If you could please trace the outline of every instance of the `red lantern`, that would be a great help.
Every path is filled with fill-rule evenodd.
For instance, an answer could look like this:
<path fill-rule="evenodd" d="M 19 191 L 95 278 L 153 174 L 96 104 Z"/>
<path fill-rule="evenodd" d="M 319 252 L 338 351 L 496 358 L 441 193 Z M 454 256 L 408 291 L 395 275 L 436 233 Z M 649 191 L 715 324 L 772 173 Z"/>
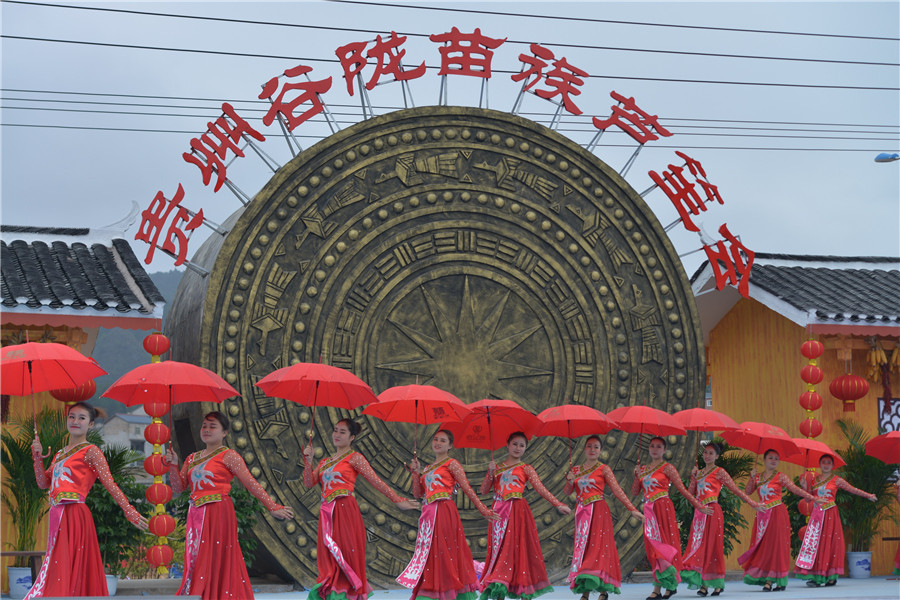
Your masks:
<path fill-rule="evenodd" d="M 144 433 L 145 440 L 152 444 L 161 445 L 167 443 L 170 439 L 170 431 L 168 427 L 161 423 L 152 423 L 145 428 Z"/>
<path fill-rule="evenodd" d="M 818 410 L 822 405 L 823 401 L 821 395 L 813 391 L 807 391 L 800 396 L 799 403 L 803 409 L 813 411 Z"/>
<path fill-rule="evenodd" d="M 159 418 L 167 414 L 170 407 L 167 402 L 149 402 L 144 404 L 144 410 L 149 416 Z"/>
<path fill-rule="evenodd" d="M 168 472 L 168 466 L 164 463 L 162 454 L 153 454 L 144 459 L 144 468 L 147 473 L 156 476 L 161 476 Z"/>
<path fill-rule="evenodd" d="M 807 527 L 806 525 L 805 525 L 798 530 L 798 536 L 800 540 L 804 540 Z"/>
<path fill-rule="evenodd" d="M 166 513 L 153 516 L 149 521 L 149 531 L 154 535 L 160 537 L 165 537 L 174 531 L 175 527 L 175 519 Z"/>
<path fill-rule="evenodd" d="M 171 547 L 167 545 L 154 545 L 148 549 L 147 556 L 147 560 L 150 565 L 154 567 L 157 567 L 169 564 L 172 560 L 173 556 L 173 551 Z"/>
<path fill-rule="evenodd" d="M 821 423 L 816 419 L 806 419 L 800 423 L 799 427 L 801 434 L 808 438 L 813 438 L 817 437 L 822 433 L 823 427 Z"/>
<path fill-rule="evenodd" d="M 798 504 L 798 509 L 801 514 L 808 517 L 811 513 L 814 504 L 810 500 L 802 499 Z"/>
<path fill-rule="evenodd" d="M 156 356 L 162 355 L 170 349 L 170 341 L 166 336 L 159 332 L 155 332 L 147 336 L 143 341 L 143 348 L 150 354 Z"/>
<path fill-rule="evenodd" d="M 814 340 L 810 340 L 803 343 L 801 347 L 801 352 L 804 357 L 810 360 L 814 360 L 823 354 L 824 350 L 824 346 L 821 342 Z"/>
<path fill-rule="evenodd" d="M 160 482 L 149 485 L 145 493 L 146 498 L 152 505 L 164 504 L 170 501 L 173 495 L 172 489 L 167 485 Z"/>
<path fill-rule="evenodd" d="M 830 385 L 829 390 L 832 396 L 844 402 L 843 407 L 844 412 L 855 412 L 855 401 L 865 396 L 869 390 L 869 384 L 865 379 L 859 376 L 851 374 L 845 374 L 833 380 Z"/>
<path fill-rule="evenodd" d="M 75 403 L 85 401 L 91 398 L 97 390 L 97 386 L 95 380 L 88 380 L 86 383 L 74 388 L 51 390 L 50 393 L 52 397 L 62 402 L 69 403 Z"/>
<path fill-rule="evenodd" d="M 824 379 L 824 374 L 822 370 L 816 366 L 812 365 L 806 365 L 801 371 L 801 379 L 808 384 L 814 385 L 819 383 Z"/>

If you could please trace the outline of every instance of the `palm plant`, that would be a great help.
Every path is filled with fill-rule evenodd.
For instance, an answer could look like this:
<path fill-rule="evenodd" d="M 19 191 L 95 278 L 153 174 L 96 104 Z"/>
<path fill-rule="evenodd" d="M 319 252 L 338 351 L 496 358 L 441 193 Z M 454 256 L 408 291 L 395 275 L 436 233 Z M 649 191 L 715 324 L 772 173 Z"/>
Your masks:
<path fill-rule="evenodd" d="M 720 492 L 719 503 L 722 510 L 724 519 L 724 552 L 726 556 L 730 555 L 734 548 L 734 544 L 743 529 L 748 528 L 748 522 L 741 513 L 741 500 L 724 487 Z M 716 464 L 723 469 L 735 480 L 746 477 L 753 467 L 755 460 L 752 455 L 730 446 L 722 439 L 717 437 L 714 441 L 722 445 L 723 451 L 719 457 Z M 675 506 L 676 516 L 679 522 L 682 549 L 687 547 L 691 524 L 694 514 L 694 509 L 686 499 L 679 494 L 671 494 L 671 498 Z M 697 454 L 696 462 L 698 467 L 702 469 L 705 465 L 702 458 L 702 449 Z M 683 479 L 686 488 L 690 482 L 690 476 Z"/>
<path fill-rule="evenodd" d="M 16 538 L 6 544 L 16 551 L 30 551 L 36 548 L 36 529 L 49 508 L 46 490 L 39 489 L 35 476 L 31 449 L 36 421 L 38 434 L 44 447 L 57 451 L 67 444 L 66 416 L 63 412 L 47 408 L 39 412 L 35 419 L 13 420 L 1 432 L 2 448 L 0 452 L 0 463 L 5 471 L 2 487 L 2 499 L 16 528 Z M 19 556 L 16 560 L 15 566 L 27 566 L 27 559 Z M 49 467 L 52 458 L 51 454 L 43 459 L 44 469 Z M 89 440 L 93 442 L 97 439 L 93 438 L 89 435 Z"/>
<path fill-rule="evenodd" d="M 838 490 L 837 500 L 840 510 L 842 524 L 848 534 L 851 551 L 869 551 L 871 542 L 886 521 L 896 521 L 896 517 L 891 510 L 894 504 L 893 483 L 898 464 L 885 464 L 881 460 L 865 455 L 865 444 L 870 438 L 861 425 L 851 420 L 838 420 L 837 424 L 848 442 L 848 448 L 836 451 L 847 464 L 841 468 L 841 475 L 850 485 L 877 495 L 877 500 L 873 502 L 861 497 Z"/>

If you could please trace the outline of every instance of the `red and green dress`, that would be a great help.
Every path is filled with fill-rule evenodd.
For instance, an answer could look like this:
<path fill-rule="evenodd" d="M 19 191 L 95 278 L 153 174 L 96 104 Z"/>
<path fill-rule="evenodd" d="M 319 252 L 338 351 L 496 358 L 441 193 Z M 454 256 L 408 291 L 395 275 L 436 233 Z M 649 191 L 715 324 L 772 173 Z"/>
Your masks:
<path fill-rule="evenodd" d="M 461 464 L 455 459 L 447 458 L 424 469 L 422 475 L 413 477 L 413 497 L 424 499 L 414 554 L 409 564 L 397 579 L 402 586 L 413 589 L 411 599 L 422 598 L 437 600 L 476 600 L 478 584 L 471 553 L 467 543 L 457 507 L 453 499 L 457 485 L 484 517 L 489 517 L 492 513 L 479 499 L 469 484 Z"/>
<path fill-rule="evenodd" d="M 643 499 L 644 525 L 644 542 L 646 554 L 651 567 L 655 583 L 666 590 L 677 590 L 677 585 L 681 580 L 680 573 L 683 567 L 678 523 L 673 503 L 669 497 L 669 488 L 672 484 L 696 509 L 702 506 L 696 498 L 688 492 L 674 467 L 668 463 L 664 462 L 652 469 L 647 465 L 641 465 L 632 488 L 632 496 L 640 490 Z"/>
<path fill-rule="evenodd" d="M 757 504 L 740 490 L 726 471 L 720 467 L 715 467 L 712 471 L 696 479 L 692 478 L 689 491 L 695 494 L 700 503 L 714 512 L 710 516 L 695 509 L 688 542 L 683 558 L 682 580 L 688 583 L 690 590 L 702 587 L 724 589 L 725 573 L 724 540 L 724 516 L 718 500 L 722 487 L 726 487 L 743 501 L 750 504 Z"/>
<path fill-rule="evenodd" d="M 199 595 L 205 600 L 231 599 L 236 600 L 253 599 L 253 594 L 246 566 L 239 543 L 237 521 L 233 503 L 230 497 L 231 481 L 235 477 L 270 511 L 285 508 L 275 503 L 250 473 L 243 459 L 236 451 L 222 447 L 207 455 L 202 452 L 195 452 L 188 457 L 179 473 L 174 466 L 170 470 L 173 492 L 177 494 L 189 486 L 191 494 L 186 524 L 183 579 L 177 595 Z"/>
<path fill-rule="evenodd" d="M 744 580 L 746 584 L 763 586 L 768 582 L 777 587 L 786 587 L 791 563 L 790 538 L 791 534 L 790 520 L 787 509 L 783 503 L 783 490 L 787 489 L 806 500 L 813 501 L 814 497 L 794 484 L 787 476 L 779 472 L 775 472 L 764 479 L 764 474 L 757 474 L 750 478 L 745 488 L 747 494 L 757 492 L 763 509 L 757 512 L 752 529 L 753 535 L 749 549 L 739 557 L 738 561 L 744 570 Z"/>
<path fill-rule="evenodd" d="M 366 577 L 366 531 L 356 499 L 352 496 L 357 476 L 361 475 L 380 492 L 395 504 L 403 500 L 380 479 L 365 458 L 357 452 L 350 450 L 339 456 L 323 459 L 315 469 L 306 468 L 304 472 L 304 485 L 309 488 L 320 484 L 322 502 L 319 516 L 317 546 L 317 559 L 318 577 L 308 596 L 308 600 L 365 600 L 372 591 Z"/>
<path fill-rule="evenodd" d="M 796 562 L 795 574 L 797 578 L 808 580 L 820 585 L 835 580 L 844 573 L 845 548 L 843 532 L 840 516 L 835 500 L 838 489 L 864 497 L 871 495 L 866 492 L 852 486 L 838 476 L 830 475 L 825 480 L 817 481 L 811 494 L 818 499 L 825 499 L 825 504 L 814 506 L 807 525 L 805 535 Z"/>
<path fill-rule="evenodd" d="M 620 594 L 621 572 L 618 552 L 615 542 L 614 528 L 610 508 L 604 500 L 604 491 L 607 486 L 628 511 L 636 510 L 619 485 L 610 468 L 606 465 L 599 463 L 589 468 L 580 465 L 573 468 L 575 479 L 573 483 L 566 483 L 565 494 L 576 492 L 575 532 L 572 564 L 567 579 L 573 592 L 584 595 L 594 591 Z"/>
<path fill-rule="evenodd" d="M 534 518 L 527 502 L 523 497 L 526 485 L 530 483 L 535 490 L 555 507 L 565 506 L 543 486 L 533 467 L 521 462 L 510 465 L 500 465 L 493 473 L 488 472 L 482 485 L 481 492 L 494 491 L 493 511 L 500 517 L 490 525 L 484 571 L 481 580 L 481 600 L 504 598 L 521 598 L 528 600 L 552 591 L 547 575 Z"/>
<path fill-rule="evenodd" d="M 129 521 L 136 524 L 142 516 L 131 505 L 113 479 L 101 450 L 95 445 L 84 442 L 57 452 L 49 468 L 45 471 L 39 454 L 33 455 L 36 480 L 41 489 L 49 488 L 49 524 L 46 556 L 34 583 L 24 598 L 82 596 L 108 596 L 106 578 L 93 518 L 85 503 L 86 496 L 98 478 L 124 512 Z"/>

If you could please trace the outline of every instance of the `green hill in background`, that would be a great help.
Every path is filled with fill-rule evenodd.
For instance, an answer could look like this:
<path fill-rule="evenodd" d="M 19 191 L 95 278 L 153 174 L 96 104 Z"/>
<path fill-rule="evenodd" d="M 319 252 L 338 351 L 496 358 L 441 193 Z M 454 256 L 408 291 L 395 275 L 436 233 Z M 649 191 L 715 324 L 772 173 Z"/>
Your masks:
<path fill-rule="evenodd" d="M 109 329 L 101 328 L 92 356 L 109 374 L 96 379 L 97 391 L 91 403 L 106 410 L 110 416 L 130 409 L 120 403 L 100 396 L 111 385 L 127 372 L 136 367 L 149 362 L 150 356 L 142 347 L 143 339 L 151 332 L 139 330 L 129 330 L 117 328 Z M 165 272 L 148 273 L 165 299 L 164 322 L 183 272 L 177 269 Z"/>

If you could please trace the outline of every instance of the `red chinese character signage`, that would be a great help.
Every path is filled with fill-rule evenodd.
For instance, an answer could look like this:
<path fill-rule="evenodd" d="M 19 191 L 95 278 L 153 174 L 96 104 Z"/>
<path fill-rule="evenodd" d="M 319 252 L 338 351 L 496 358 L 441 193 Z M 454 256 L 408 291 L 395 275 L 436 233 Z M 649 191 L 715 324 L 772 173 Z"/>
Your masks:
<path fill-rule="evenodd" d="M 369 63 L 368 58 L 375 59 L 376 65 L 371 76 L 365 85 L 367 90 L 373 90 L 383 75 L 391 76 L 398 81 L 406 81 L 418 78 L 425 74 L 426 68 L 424 61 L 418 66 L 409 70 L 403 70 L 402 65 L 402 60 L 407 51 L 399 49 L 406 40 L 408 36 L 397 36 L 396 32 L 392 32 L 391 37 L 384 41 L 379 34 L 371 47 L 366 52 L 367 42 L 354 42 L 338 48 L 335 52 L 343 69 L 349 95 L 354 96 L 354 80 Z"/>
<path fill-rule="evenodd" d="M 749 281 L 755 253 L 742 244 L 727 228 L 727 224 L 723 224 L 718 231 L 724 237 L 726 241 L 717 241 L 714 247 L 704 244 L 703 248 L 708 258 L 715 277 L 717 290 L 722 290 L 727 283 L 737 288 L 740 294 L 745 297 L 749 297 Z"/>
<path fill-rule="evenodd" d="M 293 83 L 285 83 L 279 90 L 279 77 L 274 77 L 265 84 L 259 98 L 271 100 L 272 104 L 263 119 L 263 123 L 269 127 L 277 116 L 284 119 L 288 130 L 292 131 L 298 126 L 313 117 L 323 112 L 324 106 L 319 95 L 325 93 L 331 88 L 332 77 L 317 81 L 300 81 Z M 287 78 L 297 78 L 310 72 L 312 68 L 303 64 L 283 72 Z M 295 112 L 299 107 L 308 103 L 309 107 L 299 114 Z"/>
<path fill-rule="evenodd" d="M 489 79 L 491 75 L 492 51 L 504 43 L 506 38 L 501 39 L 491 38 L 482 35 L 480 28 L 476 28 L 472 34 L 463 34 L 454 26 L 450 32 L 441 34 L 431 34 L 430 41 L 446 44 L 440 48 L 441 62 L 441 68 L 438 75 L 464 75 Z"/>
<path fill-rule="evenodd" d="M 557 96 L 561 96 L 560 102 L 566 110 L 572 114 L 581 115 L 583 111 L 575 104 L 571 97 L 582 94 L 580 88 L 584 83 L 583 77 L 588 77 L 588 73 L 568 63 L 565 57 L 556 60 L 552 51 L 538 44 L 531 44 L 530 49 L 533 55 L 520 54 L 519 59 L 528 67 L 510 77 L 515 82 L 529 79 L 523 90 L 528 91 L 543 79 L 543 88 L 535 90 L 535 94 L 544 99 L 552 100 Z M 549 60 L 553 60 L 552 69 L 545 71 L 550 64 Z"/>
<path fill-rule="evenodd" d="M 718 193 L 718 188 L 709 182 L 700 162 L 679 151 L 675 153 L 686 162 L 684 166 L 668 165 L 669 169 L 661 175 L 655 171 L 650 171 L 649 176 L 664 192 L 675 207 L 686 229 L 698 233 L 699 229 L 690 218 L 708 210 L 705 203 L 715 201 L 721 204 L 725 204 Z M 689 180 L 685 173 L 686 167 L 693 180 Z M 698 184 L 703 192 L 703 198 L 697 188 Z"/>
<path fill-rule="evenodd" d="M 610 96 L 621 104 L 612 106 L 612 113 L 610 117 L 602 120 L 597 117 L 593 117 L 592 122 L 596 128 L 604 130 L 613 125 L 617 126 L 639 143 L 642 144 L 659 139 L 660 136 L 667 137 L 674 135 L 659 124 L 657 116 L 649 114 L 637 106 L 633 97 L 626 98 L 613 90 Z"/>
<path fill-rule="evenodd" d="M 185 262 L 187 256 L 188 238 L 186 234 L 198 228 L 203 223 L 203 213 L 202 209 L 191 218 L 190 213 L 180 204 L 184 197 L 183 187 L 180 183 L 175 195 L 171 200 L 166 199 L 162 191 L 158 192 L 148 208 L 141 213 L 142 220 L 137 233 L 135 239 L 147 242 L 150 246 L 144 262 L 150 264 L 155 253 L 160 235 L 171 213 L 177 208 L 177 212 L 169 225 L 161 249 L 176 258 L 175 266 L 179 266 Z"/>
<path fill-rule="evenodd" d="M 261 142 L 265 141 L 265 137 L 253 128 L 242 118 L 238 115 L 230 104 L 224 102 L 222 106 L 223 114 L 214 122 L 208 122 L 208 131 L 199 138 L 194 138 L 189 142 L 192 149 L 191 153 L 183 153 L 184 160 L 197 166 L 201 171 L 204 185 L 209 185 L 213 172 L 217 176 L 214 192 L 219 190 L 227 177 L 224 161 L 229 152 L 242 158 L 244 154 L 238 144 L 244 134 L 248 135 Z"/>

